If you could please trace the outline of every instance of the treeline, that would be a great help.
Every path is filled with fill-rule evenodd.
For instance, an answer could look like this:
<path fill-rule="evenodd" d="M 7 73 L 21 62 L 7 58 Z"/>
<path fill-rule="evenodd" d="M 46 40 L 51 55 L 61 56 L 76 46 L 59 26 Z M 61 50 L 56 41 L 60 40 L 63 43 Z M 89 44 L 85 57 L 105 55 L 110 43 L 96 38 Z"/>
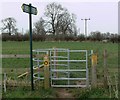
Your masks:
<path fill-rule="evenodd" d="M 32 36 L 33 41 L 81 41 L 79 42 L 84 41 L 96 41 L 111 42 L 116 43 L 120 42 L 120 35 L 116 34 L 105 33 L 101 33 L 97 31 L 95 32 L 91 32 L 89 36 L 87 37 L 86 38 L 84 34 L 76 35 L 70 34 L 72 35 L 68 35 L 64 34 L 66 35 L 60 34 L 57 35 L 49 34 L 40 35 L 42 34 L 35 34 L 35 32 Z M 28 33 L 23 35 L 21 34 L 9 35 L 5 35 L 7 33 L 3 33 L 4 35 L 2 35 L 2 41 L 29 41 L 29 35 Z"/>

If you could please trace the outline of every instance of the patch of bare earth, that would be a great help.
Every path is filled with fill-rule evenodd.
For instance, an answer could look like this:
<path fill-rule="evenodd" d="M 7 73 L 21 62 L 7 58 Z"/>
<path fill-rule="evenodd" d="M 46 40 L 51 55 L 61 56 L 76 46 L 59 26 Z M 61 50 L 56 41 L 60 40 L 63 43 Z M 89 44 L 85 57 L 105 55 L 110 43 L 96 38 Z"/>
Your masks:
<path fill-rule="evenodd" d="M 58 88 L 56 92 L 57 98 L 72 98 L 72 100 L 74 99 L 74 97 L 67 89 L 63 88 Z"/>

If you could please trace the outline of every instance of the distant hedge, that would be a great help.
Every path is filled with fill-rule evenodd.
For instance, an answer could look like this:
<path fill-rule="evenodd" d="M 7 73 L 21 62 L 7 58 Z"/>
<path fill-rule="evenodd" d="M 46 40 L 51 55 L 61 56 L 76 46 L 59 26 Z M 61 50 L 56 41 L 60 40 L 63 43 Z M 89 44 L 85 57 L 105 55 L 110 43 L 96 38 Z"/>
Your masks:
<path fill-rule="evenodd" d="M 86 39 L 82 37 L 78 37 L 80 36 L 76 37 L 72 35 L 56 35 L 58 36 L 50 35 L 42 35 L 34 34 L 32 35 L 33 41 L 83 41 Z M 29 41 L 29 35 L 27 34 L 23 35 L 9 35 L 11 36 L 7 35 L 2 35 L 2 41 Z"/>
<path fill-rule="evenodd" d="M 27 34 L 23 35 L 9 35 L 11 36 L 7 35 L 2 35 L 2 41 L 29 41 L 29 35 Z M 45 35 L 44 37 L 41 35 L 34 35 L 32 37 L 34 42 L 35 41 L 45 41 Z"/>
<path fill-rule="evenodd" d="M 51 35 L 44 35 L 34 34 L 32 35 L 33 41 L 81 41 L 79 42 L 83 41 L 87 41 L 85 40 L 90 41 L 101 41 L 106 40 L 103 38 L 100 39 L 100 40 L 96 38 L 94 38 L 90 36 L 85 39 L 85 36 L 83 35 L 73 36 L 75 35 L 65 35 L 61 34 L 60 36 L 60 34 L 55 36 L 50 34 Z M 2 37 L 2 41 L 29 41 L 29 34 L 26 34 L 22 35 L 4 35 L 0 36 L 1 39 Z M 116 37 L 107 38 L 107 40 L 106 38 L 107 42 L 111 42 L 116 43 L 120 42 L 120 35 L 119 35 Z"/>

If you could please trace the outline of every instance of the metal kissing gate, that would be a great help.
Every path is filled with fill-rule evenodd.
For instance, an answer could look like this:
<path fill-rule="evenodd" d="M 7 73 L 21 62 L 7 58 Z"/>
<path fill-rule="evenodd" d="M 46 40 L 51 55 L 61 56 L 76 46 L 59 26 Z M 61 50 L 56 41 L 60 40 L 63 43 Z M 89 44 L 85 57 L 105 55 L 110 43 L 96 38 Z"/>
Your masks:
<path fill-rule="evenodd" d="M 35 70 L 33 75 L 34 81 L 40 80 L 44 80 L 44 76 L 43 71 L 45 70 L 41 70 L 42 66 L 43 68 L 43 64 L 44 60 L 43 59 L 44 55 L 48 55 L 49 57 L 49 67 L 50 73 L 49 77 L 50 79 L 50 83 L 51 87 L 88 87 L 89 85 L 89 79 L 88 62 L 88 51 L 86 50 L 72 50 L 60 48 L 53 48 L 51 49 L 41 49 L 33 50 L 33 54 L 35 55 L 33 59 L 33 65 L 34 63 L 33 69 L 34 69 L 38 68 L 39 70 L 36 71 Z"/>

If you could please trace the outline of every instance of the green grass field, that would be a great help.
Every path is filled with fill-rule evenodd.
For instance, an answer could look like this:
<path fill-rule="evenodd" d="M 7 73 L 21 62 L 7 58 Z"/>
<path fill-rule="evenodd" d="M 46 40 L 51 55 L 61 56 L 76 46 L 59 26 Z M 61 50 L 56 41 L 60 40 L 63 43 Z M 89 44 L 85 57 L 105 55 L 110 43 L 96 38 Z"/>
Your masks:
<path fill-rule="evenodd" d="M 74 49 L 81 50 L 92 50 L 98 53 L 98 64 L 97 66 L 98 76 L 102 76 L 103 72 L 103 52 L 105 48 L 108 52 L 107 63 L 108 69 L 111 75 L 118 72 L 118 44 L 116 43 L 111 43 L 93 42 L 49 42 L 45 41 L 47 42 L 33 42 L 33 49 L 37 49 L 52 48 L 54 47 L 59 48 L 66 48 L 74 50 Z M 19 42 L 10 41 L 6 42 L 2 42 L 2 54 L 29 54 L 29 43 L 28 41 L 24 42 Z M 2 63 L 3 73 L 4 71 L 9 73 L 11 69 L 15 74 L 14 70 L 18 68 L 23 68 L 23 72 L 25 72 L 24 68 L 29 68 L 30 65 L 29 58 L 4 58 L 2 59 Z M 51 89 L 47 92 L 43 88 L 43 92 L 41 92 L 41 96 L 38 92 L 38 89 L 34 94 L 33 92 L 33 96 L 29 96 L 30 95 L 31 95 L 30 89 L 27 90 L 27 94 L 23 92 L 25 90 L 19 88 L 18 90 L 14 89 L 14 91 L 14 92 L 9 92 L 12 90 L 8 90 L 8 92 L 7 94 L 3 94 L 3 96 L 7 98 L 16 97 L 20 98 L 22 94 L 26 99 L 27 95 L 30 97 L 31 98 L 37 97 L 39 98 L 44 97 L 42 98 L 49 97 L 55 97 L 55 95 L 52 95 L 55 93 L 55 89 Z M 92 90 L 87 96 L 87 92 L 84 91 L 83 95 L 90 97 L 96 98 L 98 96 L 98 98 L 102 96 L 103 94 L 103 98 L 106 97 L 109 97 L 107 93 L 107 96 L 105 95 L 104 94 L 103 90 L 98 89 L 94 94 L 94 91 L 96 90 Z M 81 90 L 75 89 L 74 89 L 70 91 L 76 96 L 74 97 L 83 97 L 82 95 L 77 92 Z M 13 95 L 17 90 L 16 95 L 17 96 L 13 96 Z M 89 64 L 89 68 L 91 68 L 90 62 Z M 43 94 L 46 93 L 46 95 Z M 100 95 L 99 92 L 101 93 Z M 14 76 L 13 74 L 12 76 Z M 98 91 L 98 93 L 96 92 Z"/>
<path fill-rule="evenodd" d="M 93 42 L 33 42 L 33 49 L 46 48 L 54 48 L 52 47 L 62 48 L 77 49 L 83 50 L 81 49 L 90 50 L 99 50 L 97 51 L 101 53 L 102 52 L 103 52 L 104 49 L 107 49 L 109 53 L 117 53 L 118 51 L 118 45 L 116 42 L 115 44 L 111 43 L 94 42 Z M 28 40 L 27 42 L 15 42 L 10 41 L 8 42 L 2 42 L 2 54 L 29 54 L 29 44 Z"/>
<path fill-rule="evenodd" d="M 98 56 L 98 66 L 101 67 L 102 67 L 103 63 L 103 52 L 105 48 L 108 52 L 108 58 L 107 62 L 109 67 L 112 68 L 117 68 L 118 66 L 118 44 L 109 43 L 93 42 L 33 42 L 33 49 L 51 48 L 55 47 L 58 48 L 67 48 L 71 49 L 88 50 L 94 50 L 96 52 L 97 50 Z M 2 42 L 2 54 L 29 54 L 29 44 L 28 40 L 27 42 L 13 42 L 9 41 L 11 42 Z M 3 69 L 4 67 L 7 68 L 11 67 L 16 68 L 24 68 L 29 67 L 29 59 L 27 58 L 21 59 L 23 58 L 16 58 L 18 59 L 12 58 L 4 58 L 2 59 Z"/>

